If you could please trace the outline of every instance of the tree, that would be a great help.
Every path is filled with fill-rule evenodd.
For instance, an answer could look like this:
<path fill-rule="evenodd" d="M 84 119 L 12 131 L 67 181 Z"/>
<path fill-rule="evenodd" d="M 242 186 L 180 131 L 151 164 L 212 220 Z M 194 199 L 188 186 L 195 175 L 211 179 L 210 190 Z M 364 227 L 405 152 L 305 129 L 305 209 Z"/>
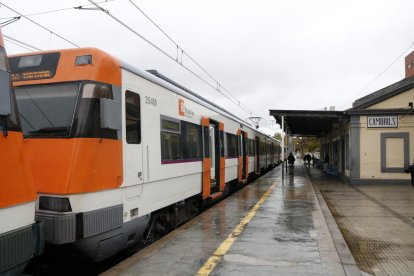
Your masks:
<path fill-rule="evenodd" d="M 275 133 L 273 137 L 275 139 L 279 141 L 282 141 L 282 137 L 281 133 L 277 132 L 279 133 Z"/>
<path fill-rule="evenodd" d="M 296 145 L 296 150 L 301 152 L 300 153 L 303 155 L 306 153 L 314 152 L 320 148 L 320 139 L 316 137 L 295 137 L 292 141 L 292 143 Z"/>

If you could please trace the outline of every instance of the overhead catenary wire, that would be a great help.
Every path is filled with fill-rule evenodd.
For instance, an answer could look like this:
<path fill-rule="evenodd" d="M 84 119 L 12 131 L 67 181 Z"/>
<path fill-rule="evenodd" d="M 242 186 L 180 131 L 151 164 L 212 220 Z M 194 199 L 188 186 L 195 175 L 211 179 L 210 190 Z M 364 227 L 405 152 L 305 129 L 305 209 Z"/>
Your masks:
<path fill-rule="evenodd" d="M 351 99 L 353 102 L 358 95 L 359 95 L 375 82 L 377 80 L 394 65 L 398 60 L 414 46 L 414 41 L 413 41 L 408 48 L 407 48 L 396 58 L 382 71 L 374 78 L 362 89 L 354 95 Z"/>
<path fill-rule="evenodd" d="M 48 14 L 63 11 L 76 9 L 80 9 L 84 7 L 90 6 L 93 4 L 84 4 L 86 5 L 82 5 L 74 7 L 70 7 L 58 9 L 44 11 L 35 13 L 27 14 L 24 16 L 28 17 L 32 16 Z M 98 2 L 96 3 L 105 3 L 114 1 L 116 0 L 107 0 Z M 2 17 L 4 18 L 0 18 L 0 20 L 7 19 L 12 19 L 16 17 Z"/>
<path fill-rule="evenodd" d="M 0 2 L 1 5 L 14 12 L 20 16 L 24 18 L 32 23 L 56 36 L 70 44 L 78 48 L 80 47 L 80 46 L 67 39 L 62 36 L 38 23 L 24 15 L 17 11 L 6 5 L 2 2 Z"/>
<path fill-rule="evenodd" d="M 125 23 L 113 15 L 107 10 L 104 9 L 92 0 L 87 0 L 91 3 L 98 9 L 100 10 L 117 22 L 137 36 L 143 40 L 154 48 L 173 61 L 180 65 L 186 70 L 194 76 L 213 89 L 217 91 L 222 95 L 232 102 L 239 106 L 242 110 L 250 114 L 252 114 L 253 113 L 249 110 L 241 106 L 231 98 L 230 97 L 219 90 L 213 85 L 204 79 L 199 75 L 183 64 L 181 63 L 175 58 L 162 49 L 154 43 L 149 40 Z"/>
<path fill-rule="evenodd" d="M 19 47 L 24 49 L 30 52 L 33 52 L 34 50 L 29 48 L 29 47 L 24 46 L 18 43 L 6 38 L 4 38 L 4 40 Z"/>
<path fill-rule="evenodd" d="M 32 51 L 41 51 L 43 50 L 34 46 L 19 40 L 11 37 L 7 35 L 3 34 L 3 35 L 5 39 L 6 40 L 11 43 L 21 47 L 27 50 Z"/>
<path fill-rule="evenodd" d="M 178 54 L 180 49 L 181 51 L 181 60 L 180 64 L 182 64 L 182 56 L 184 55 L 186 56 L 199 68 L 216 83 L 217 87 L 215 90 L 220 91 L 222 89 L 230 95 L 237 102 L 236 104 L 240 106 L 244 106 L 246 112 L 247 111 L 250 115 L 254 115 L 254 113 L 246 106 L 239 101 L 236 96 L 235 96 L 218 81 L 202 66 L 190 55 L 175 41 L 157 24 L 135 3 L 131 0 L 128 1 L 145 16 L 149 21 L 171 41 L 177 48 L 177 62 L 178 60 Z"/>
<path fill-rule="evenodd" d="M 7 20 L 7 21 L 0 23 L 0 24 L 2 28 L 19 20 L 22 17 L 18 16 L 20 17 L 12 17 Z"/>

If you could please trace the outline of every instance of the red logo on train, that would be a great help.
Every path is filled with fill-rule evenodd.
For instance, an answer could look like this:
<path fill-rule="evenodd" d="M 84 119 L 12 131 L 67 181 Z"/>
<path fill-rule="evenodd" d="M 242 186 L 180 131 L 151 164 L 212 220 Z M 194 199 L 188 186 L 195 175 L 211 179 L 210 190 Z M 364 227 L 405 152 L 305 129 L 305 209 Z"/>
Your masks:
<path fill-rule="evenodd" d="M 185 110 L 184 101 L 183 99 L 179 99 L 179 115 L 181 116 L 185 116 Z"/>

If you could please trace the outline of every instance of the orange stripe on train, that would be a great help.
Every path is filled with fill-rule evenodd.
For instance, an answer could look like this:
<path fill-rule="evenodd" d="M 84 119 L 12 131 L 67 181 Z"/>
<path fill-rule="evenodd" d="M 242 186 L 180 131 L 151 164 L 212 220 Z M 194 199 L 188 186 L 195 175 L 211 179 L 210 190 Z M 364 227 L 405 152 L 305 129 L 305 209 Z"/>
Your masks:
<path fill-rule="evenodd" d="M 33 182 L 29 168 L 29 164 L 23 155 L 23 140 L 22 133 L 18 132 L 9 131 L 7 137 L 0 133 L 0 166 L 1 170 L 0 181 L 0 208 L 9 207 L 15 205 L 33 201 L 37 198 L 35 192 L 33 185 Z"/>
<path fill-rule="evenodd" d="M 28 154 L 29 159 L 37 192 L 41 193 L 60 194 L 70 194 L 90 192 L 118 188 L 122 183 L 123 172 L 122 147 L 122 142 L 117 140 L 94 138 L 77 138 L 67 139 L 57 138 L 55 139 L 26 139 L 25 149 Z"/>

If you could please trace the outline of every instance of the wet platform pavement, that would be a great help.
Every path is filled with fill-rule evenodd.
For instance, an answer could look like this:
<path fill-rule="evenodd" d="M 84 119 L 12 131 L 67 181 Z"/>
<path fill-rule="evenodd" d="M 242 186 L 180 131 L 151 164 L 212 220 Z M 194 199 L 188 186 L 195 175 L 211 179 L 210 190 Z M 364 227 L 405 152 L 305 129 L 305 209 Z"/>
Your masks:
<path fill-rule="evenodd" d="M 231 196 L 151 245 L 107 271 L 102 275 L 256 275 L 361 275 L 361 274 L 320 194 L 315 192 L 302 164 L 295 166 L 295 175 L 282 177 L 281 165 Z"/>
<path fill-rule="evenodd" d="M 414 188 L 410 185 L 377 185 L 351 186 L 339 179 L 328 177 L 319 170 L 311 167 L 309 173 L 316 192 L 322 194 L 347 244 L 359 267 L 363 272 L 373 275 L 414 275 Z"/>

